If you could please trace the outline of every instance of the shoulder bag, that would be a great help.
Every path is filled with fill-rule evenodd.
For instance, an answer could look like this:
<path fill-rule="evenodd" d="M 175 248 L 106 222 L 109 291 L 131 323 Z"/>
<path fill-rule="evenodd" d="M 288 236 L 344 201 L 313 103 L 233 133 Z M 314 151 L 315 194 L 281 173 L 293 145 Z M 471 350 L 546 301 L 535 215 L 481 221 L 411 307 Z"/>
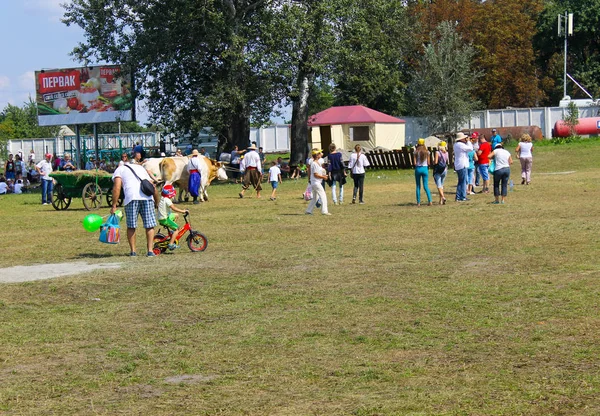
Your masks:
<path fill-rule="evenodd" d="M 155 187 L 149 180 L 145 179 L 141 179 L 129 165 L 123 165 L 125 166 L 129 169 L 140 182 L 140 188 L 142 192 L 143 193 L 148 196 L 154 196 L 155 191 Z"/>

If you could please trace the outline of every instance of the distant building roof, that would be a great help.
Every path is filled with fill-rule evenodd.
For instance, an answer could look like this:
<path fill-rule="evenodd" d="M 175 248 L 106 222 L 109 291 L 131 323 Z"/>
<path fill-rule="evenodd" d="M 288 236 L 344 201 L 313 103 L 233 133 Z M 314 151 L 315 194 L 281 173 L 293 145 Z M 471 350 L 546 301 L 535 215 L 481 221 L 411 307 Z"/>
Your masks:
<path fill-rule="evenodd" d="M 360 105 L 344 106 L 332 107 L 309 117 L 308 122 L 309 126 L 327 125 L 350 124 L 385 123 L 405 123 L 404 120 L 386 114 Z"/>

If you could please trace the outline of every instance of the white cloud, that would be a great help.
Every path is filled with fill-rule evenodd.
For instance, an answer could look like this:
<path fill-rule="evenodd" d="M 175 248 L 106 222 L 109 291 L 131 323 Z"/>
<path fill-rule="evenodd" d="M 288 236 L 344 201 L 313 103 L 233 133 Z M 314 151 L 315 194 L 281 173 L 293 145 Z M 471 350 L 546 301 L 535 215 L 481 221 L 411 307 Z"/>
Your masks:
<path fill-rule="evenodd" d="M 0 75 L 0 90 L 4 90 L 9 89 L 9 88 L 11 84 L 9 77 L 2 75 Z"/>
<path fill-rule="evenodd" d="M 20 89 L 25 90 L 34 91 L 35 89 L 35 75 L 34 71 L 27 71 L 19 76 L 18 81 L 18 82 Z"/>
<path fill-rule="evenodd" d="M 24 9 L 27 14 L 38 15 L 46 15 L 50 21 L 57 21 L 63 17 L 65 10 L 61 5 L 71 3 L 71 0 L 25 0 L 23 4 Z"/>

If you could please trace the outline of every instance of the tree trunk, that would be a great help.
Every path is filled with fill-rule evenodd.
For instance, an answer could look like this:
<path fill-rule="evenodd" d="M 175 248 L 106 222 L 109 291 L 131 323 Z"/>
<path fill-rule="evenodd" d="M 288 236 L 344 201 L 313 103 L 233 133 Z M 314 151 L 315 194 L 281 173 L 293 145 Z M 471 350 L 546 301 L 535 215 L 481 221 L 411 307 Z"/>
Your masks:
<path fill-rule="evenodd" d="M 231 151 L 236 144 L 240 150 L 245 149 L 250 145 L 249 141 L 250 131 L 250 123 L 249 118 L 244 109 L 240 108 L 232 117 L 229 126 L 222 131 L 219 143 L 220 150 L 227 152 Z"/>
<path fill-rule="evenodd" d="M 307 124 L 308 122 L 308 100 L 310 87 L 314 81 L 314 74 L 310 74 L 300 71 L 298 78 L 298 98 L 293 101 L 292 112 L 291 139 L 291 147 L 290 164 L 295 165 L 306 160 L 308 152 L 308 138 L 309 132 Z"/>

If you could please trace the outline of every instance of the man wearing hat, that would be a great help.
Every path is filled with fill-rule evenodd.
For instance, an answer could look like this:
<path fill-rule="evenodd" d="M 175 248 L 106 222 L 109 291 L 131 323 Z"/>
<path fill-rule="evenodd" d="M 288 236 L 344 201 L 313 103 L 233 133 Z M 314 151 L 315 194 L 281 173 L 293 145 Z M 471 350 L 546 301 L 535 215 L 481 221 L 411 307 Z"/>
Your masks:
<path fill-rule="evenodd" d="M 491 144 L 491 148 L 494 149 L 496 145 L 502 143 L 502 139 L 500 135 L 498 134 L 496 129 L 494 127 L 492 130 L 492 135 L 490 139 Z"/>
<path fill-rule="evenodd" d="M 456 194 L 456 202 L 468 201 L 467 194 L 467 170 L 469 166 L 469 158 L 468 156 L 469 152 L 473 151 L 473 147 L 468 138 L 464 133 L 460 132 L 456 134 L 456 140 L 453 148 L 454 150 L 454 168 L 458 176 L 458 180 Z"/>
<path fill-rule="evenodd" d="M 249 151 L 244 155 L 244 165 L 245 171 L 243 181 L 242 190 L 239 194 L 239 198 L 243 198 L 245 192 L 251 184 L 256 191 L 257 198 L 260 198 L 260 192 L 262 189 L 261 183 L 262 179 L 262 167 L 260 157 L 256 150 L 257 150 L 256 146 L 254 143 L 246 149 Z"/>
<path fill-rule="evenodd" d="M 188 186 L 188 190 L 193 199 L 193 204 L 199 204 L 198 198 L 199 194 L 201 179 L 200 171 L 199 152 L 197 149 L 193 149 L 189 158 L 187 169 L 189 173 Z"/>
<path fill-rule="evenodd" d="M 37 172 L 40 176 L 42 185 L 42 205 L 49 205 L 52 201 L 53 179 L 49 176 L 53 170 L 51 161 L 52 157 L 52 154 L 48 153 L 45 156 L 45 160 L 40 161 L 35 167 Z"/>

